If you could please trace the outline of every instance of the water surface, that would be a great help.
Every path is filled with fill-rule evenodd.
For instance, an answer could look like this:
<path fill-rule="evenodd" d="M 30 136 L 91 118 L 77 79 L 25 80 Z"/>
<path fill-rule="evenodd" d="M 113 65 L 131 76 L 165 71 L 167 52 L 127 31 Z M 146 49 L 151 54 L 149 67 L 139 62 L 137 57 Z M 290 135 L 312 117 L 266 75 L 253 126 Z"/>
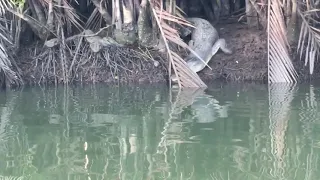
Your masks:
<path fill-rule="evenodd" d="M 249 84 L 233 84 L 215 83 L 205 90 L 188 89 L 180 92 L 170 91 L 164 85 L 120 86 L 92 85 L 65 87 L 26 87 L 21 90 L 0 92 L 0 180 L 7 178 L 16 179 L 49 180 L 53 179 L 66 180 L 94 179 L 129 180 L 177 179 L 186 180 L 254 180 L 258 179 L 275 180 L 283 179 L 292 180 L 317 180 L 320 176 L 319 166 L 320 144 L 320 116 L 318 112 L 319 92 L 319 85 L 306 85 L 288 86 L 283 84 L 273 86 Z"/>

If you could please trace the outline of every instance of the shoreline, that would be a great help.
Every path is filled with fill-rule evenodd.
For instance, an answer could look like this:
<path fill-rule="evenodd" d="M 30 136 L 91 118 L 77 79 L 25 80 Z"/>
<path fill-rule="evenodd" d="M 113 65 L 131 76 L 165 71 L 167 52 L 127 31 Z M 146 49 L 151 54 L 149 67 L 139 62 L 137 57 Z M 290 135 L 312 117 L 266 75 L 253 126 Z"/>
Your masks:
<path fill-rule="evenodd" d="M 230 55 L 224 54 L 220 49 L 208 64 L 213 69 L 211 70 L 207 67 L 198 73 L 199 77 L 205 82 L 220 80 L 228 82 L 250 82 L 267 83 L 267 38 L 266 34 L 263 30 L 249 29 L 245 24 L 235 23 L 223 23 L 215 26 L 219 33 L 220 38 L 224 38 L 234 53 Z M 118 71 L 116 76 L 106 68 L 105 62 L 98 62 L 94 65 L 90 64 L 84 66 L 82 70 L 77 74 L 69 84 L 77 83 L 92 84 L 98 83 L 117 84 L 139 84 L 168 83 L 168 77 L 166 61 L 164 59 L 165 55 L 161 57 L 160 53 L 153 51 L 153 58 L 160 63 L 156 67 L 153 62 L 146 60 L 138 60 L 134 56 L 132 62 L 128 62 L 125 67 L 129 71 Z M 46 76 L 40 73 L 35 71 L 34 58 L 30 56 L 31 49 L 38 50 L 43 46 L 23 47 L 17 55 L 17 64 L 22 73 L 21 75 L 25 85 L 33 85 L 38 84 L 39 80 L 42 79 L 42 84 L 55 84 L 55 80 L 60 84 L 64 84 L 62 77 L 53 77 L 57 74 L 49 74 Z M 303 76 L 301 80 L 309 80 L 310 77 L 301 71 L 306 71 L 307 68 L 302 68 L 299 60 L 295 60 L 298 73 Z M 184 58 L 187 54 L 184 50 L 180 55 Z M 314 79 L 320 75 L 313 75 Z M 37 68 L 44 68 L 39 65 Z M 61 73 L 59 69 L 55 71 Z"/>

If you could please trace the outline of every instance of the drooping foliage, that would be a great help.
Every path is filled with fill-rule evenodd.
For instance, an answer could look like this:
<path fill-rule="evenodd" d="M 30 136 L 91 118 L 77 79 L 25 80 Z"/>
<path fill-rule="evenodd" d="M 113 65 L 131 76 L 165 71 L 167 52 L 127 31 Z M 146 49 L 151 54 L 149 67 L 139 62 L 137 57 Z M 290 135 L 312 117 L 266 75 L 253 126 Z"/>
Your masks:
<path fill-rule="evenodd" d="M 311 0 L 310 1 L 302 0 L 303 1 L 298 1 L 298 7 L 297 11 L 302 21 L 301 26 L 298 44 L 297 50 L 300 54 L 300 58 L 302 59 L 302 55 L 304 55 L 305 66 L 309 63 L 309 67 L 310 73 L 311 75 L 313 73 L 315 64 L 317 59 L 318 59 L 320 51 L 320 30 L 318 25 L 320 21 L 319 14 L 319 1 Z"/>
<path fill-rule="evenodd" d="M 289 44 L 287 40 L 285 24 L 283 17 L 284 16 L 281 9 L 279 1 L 269 1 L 268 8 L 268 66 L 268 78 L 269 83 L 282 82 L 290 82 L 288 83 L 296 82 L 297 74 L 293 66 L 289 53 Z"/>
<path fill-rule="evenodd" d="M 195 72 L 188 68 L 186 63 L 176 52 L 172 51 L 169 47 L 168 41 L 172 42 L 192 51 L 187 44 L 183 42 L 179 35 L 178 31 L 170 26 L 166 21 L 175 22 L 181 24 L 185 24 L 191 26 L 191 24 L 180 18 L 174 16 L 167 11 L 165 11 L 160 7 L 163 7 L 162 0 L 153 1 L 149 0 L 152 7 L 152 11 L 155 17 L 161 32 L 161 36 L 165 43 L 166 48 L 170 62 L 169 67 L 172 65 L 175 74 L 177 74 L 178 83 L 180 87 L 206 87 L 206 86 Z M 177 7 L 174 5 L 169 9 L 174 9 Z M 171 74 L 169 72 L 169 77 Z"/>

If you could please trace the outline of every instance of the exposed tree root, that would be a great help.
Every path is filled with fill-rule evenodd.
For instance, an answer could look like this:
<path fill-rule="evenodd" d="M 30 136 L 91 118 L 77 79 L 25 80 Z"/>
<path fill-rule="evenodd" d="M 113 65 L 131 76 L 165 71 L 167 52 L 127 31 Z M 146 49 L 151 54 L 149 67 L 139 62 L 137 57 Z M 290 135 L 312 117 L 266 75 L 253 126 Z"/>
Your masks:
<path fill-rule="evenodd" d="M 161 56 L 161 55 L 146 49 L 144 50 L 137 48 L 133 49 L 133 48 L 111 45 L 101 48 L 99 52 L 93 52 L 90 47 L 90 44 L 86 42 L 82 42 L 82 44 L 73 50 L 69 49 L 66 54 L 68 55 L 61 62 L 61 54 L 58 46 L 56 47 L 48 48 L 34 58 L 29 65 L 33 67 L 29 75 L 33 78 L 28 78 L 30 83 L 57 83 L 80 82 L 121 82 L 162 81 L 166 80 L 165 74 L 166 68 L 165 60 Z M 147 74 L 152 70 L 153 74 Z M 158 80 L 153 76 L 159 76 Z"/>

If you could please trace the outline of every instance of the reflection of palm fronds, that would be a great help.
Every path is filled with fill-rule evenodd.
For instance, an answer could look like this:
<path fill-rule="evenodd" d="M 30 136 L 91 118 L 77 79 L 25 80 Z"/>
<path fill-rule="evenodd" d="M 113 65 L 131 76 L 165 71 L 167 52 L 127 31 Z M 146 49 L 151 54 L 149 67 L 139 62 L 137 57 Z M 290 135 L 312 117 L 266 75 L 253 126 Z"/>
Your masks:
<path fill-rule="evenodd" d="M 280 84 L 274 84 L 269 86 L 269 108 L 270 106 L 269 113 L 270 127 L 271 145 L 271 150 L 275 160 L 275 170 L 272 176 L 277 177 L 283 176 L 282 171 L 280 171 L 284 168 L 285 144 L 285 139 L 286 131 L 288 131 L 288 126 L 290 107 L 292 100 L 293 102 L 294 95 L 296 91 L 295 86 L 288 84 L 282 83 Z"/>
<path fill-rule="evenodd" d="M 318 118 L 318 100 L 316 91 L 314 86 L 312 85 L 310 85 L 310 90 L 304 93 L 306 94 L 304 98 L 304 99 L 301 100 L 301 104 L 299 108 L 300 112 L 299 115 L 299 119 L 302 124 L 303 134 L 306 137 L 310 136 L 310 135 L 312 132 L 312 128 Z"/>
<path fill-rule="evenodd" d="M 279 116 L 281 117 L 278 119 L 283 119 L 285 118 L 285 114 L 289 112 L 289 107 L 294 95 L 295 91 L 295 86 L 283 83 L 281 83 L 279 84 L 270 85 L 269 88 L 269 103 L 271 108 L 270 117 L 274 117 Z"/>
<path fill-rule="evenodd" d="M 191 88 L 187 88 L 180 91 L 181 90 L 179 90 L 175 100 L 172 105 L 172 111 L 171 109 L 172 114 L 181 114 L 186 107 L 192 105 L 197 97 L 202 96 L 204 93 L 204 89 L 197 89 Z"/>
<path fill-rule="evenodd" d="M 268 13 L 269 11 L 268 18 L 268 78 L 269 83 L 280 82 L 296 82 L 297 74 L 294 68 L 289 55 L 289 44 L 287 40 L 286 31 L 282 10 L 278 1 L 269 1 L 268 8 Z"/>
<path fill-rule="evenodd" d="M 17 176 L 4 176 L 0 175 L 0 179 L 13 180 L 22 180 L 26 177 L 23 176 L 19 176 L 21 177 Z"/>
<path fill-rule="evenodd" d="M 169 67 L 169 78 L 171 75 L 171 64 L 174 70 L 174 71 L 177 76 L 179 87 L 206 87 L 206 86 L 199 77 L 196 73 L 189 69 L 185 61 L 176 53 L 172 51 L 169 47 L 169 41 L 174 43 L 184 48 L 186 48 L 192 51 L 187 44 L 184 43 L 180 37 L 177 30 L 169 26 L 169 24 L 165 22 L 165 20 L 177 23 L 192 26 L 189 23 L 181 18 L 174 16 L 163 9 L 163 2 L 158 0 L 152 0 L 154 1 L 149 0 L 151 5 L 153 14 L 155 18 L 161 33 L 161 37 L 163 38 L 166 48 L 170 62 Z"/>
<path fill-rule="evenodd" d="M 309 61 L 310 73 L 311 75 L 313 72 L 315 60 L 318 58 L 320 47 L 320 34 L 319 36 L 320 29 L 315 27 L 316 24 L 319 24 L 319 9 L 317 9 L 314 0 L 310 0 L 312 1 L 308 1 L 305 3 L 301 2 L 299 5 L 300 9 L 298 10 L 298 14 L 299 14 L 302 20 L 302 22 L 297 50 L 300 51 L 300 59 L 306 48 L 305 57 L 305 64 L 306 66 Z M 305 8 L 305 11 L 301 10 Z"/>

